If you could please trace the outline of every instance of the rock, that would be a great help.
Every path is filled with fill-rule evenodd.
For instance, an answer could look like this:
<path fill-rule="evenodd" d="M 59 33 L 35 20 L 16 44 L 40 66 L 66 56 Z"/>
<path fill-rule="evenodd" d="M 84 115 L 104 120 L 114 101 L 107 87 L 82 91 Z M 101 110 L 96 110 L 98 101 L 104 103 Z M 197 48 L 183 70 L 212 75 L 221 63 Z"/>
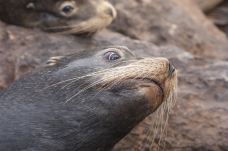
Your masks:
<path fill-rule="evenodd" d="M 0 71 L 5 71 L 0 73 L 0 78 L 5 77 L 11 82 L 26 73 L 44 64 L 49 57 L 53 56 L 64 55 L 76 52 L 81 49 L 85 50 L 99 46 L 116 45 L 123 45 L 127 46 L 137 54 L 144 57 L 151 56 L 161 56 L 169 58 L 179 71 L 179 92 L 176 106 L 171 115 L 168 126 L 166 138 L 162 143 L 160 147 L 162 149 L 174 151 L 185 150 L 227 150 L 228 126 L 227 120 L 228 106 L 227 98 L 228 96 L 228 62 L 196 57 L 180 48 L 171 45 L 163 46 L 157 46 L 149 42 L 136 40 L 131 39 L 118 33 L 107 30 L 100 32 L 92 38 L 82 38 L 71 36 L 49 34 L 13 26 L 4 26 L 0 25 L 4 32 L 0 39 L 1 51 Z M 120 151 L 129 147 L 129 150 L 140 151 L 148 149 L 146 144 L 148 139 L 146 132 L 151 130 L 150 124 L 153 120 L 153 117 L 148 117 L 125 138 L 115 148 Z M 5 85 L 9 83 L 6 79 Z"/>
<path fill-rule="evenodd" d="M 192 0 L 197 3 L 201 10 L 204 10 L 202 11 L 207 12 L 211 10 L 223 2 L 225 0 Z"/>
<path fill-rule="evenodd" d="M 226 33 L 226 34 L 228 38 L 228 16 L 227 18 L 228 14 L 228 1 L 225 1 L 218 6 L 206 14 L 209 16 L 209 17 L 219 29 Z"/>
<path fill-rule="evenodd" d="M 198 7 L 192 0 L 133 0 L 129 3 L 128 1 L 116 0 L 110 0 L 115 6 L 118 12 L 118 16 L 111 29 L 120 33 L 128 36 L 134 39 L 143 40 L 148 41 L 160 45 L 172 44 L 186 50 L 191 53 L 195 55 L 210 58 L 228 59 L 228 45 L 226 36 L 213 25 Z"/>

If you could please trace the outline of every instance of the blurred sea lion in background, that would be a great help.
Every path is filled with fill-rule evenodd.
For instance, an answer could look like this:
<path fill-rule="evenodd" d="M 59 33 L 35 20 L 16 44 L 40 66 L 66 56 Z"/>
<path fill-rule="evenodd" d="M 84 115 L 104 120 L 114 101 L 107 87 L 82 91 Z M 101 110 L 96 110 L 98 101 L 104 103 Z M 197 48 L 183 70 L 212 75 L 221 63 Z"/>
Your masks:
<path fill-rule="evenodd" d="M 8 23 L 22 26 L 27 27 L 37 27 L 43 30 L 53 32 L 60 32 L 74 34 L 92 34 L 106 27 L 115 19 L 117 14 L 115 9 L 108 1 L 104 0 L 0 0 L 0 19 Z"/>

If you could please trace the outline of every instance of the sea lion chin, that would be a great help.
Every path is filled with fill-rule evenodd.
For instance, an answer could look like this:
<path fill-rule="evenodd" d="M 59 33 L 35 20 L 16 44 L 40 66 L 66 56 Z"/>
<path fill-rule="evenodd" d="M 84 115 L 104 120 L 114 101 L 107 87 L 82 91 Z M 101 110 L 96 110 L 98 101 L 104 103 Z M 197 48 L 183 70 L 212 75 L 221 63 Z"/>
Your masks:
<path fill-rule="evenodd" d="M 12 0 L 0 0 L 0 19 L 4 21 L 9 23 L 26 27 L 37 27 L 43 30 L 51 32 L 57 32 L 75 34 L 92 34 L 104 28 L 110 24 L 116 17 L 116 10 L 108 1 L 104 0 L 60 0 L 56 1 L 50 0 L 16 0 L 18 1 Z"/>
<path fill-rule="evenodd" d="M 49 60 L 46 66 L 24 77 L 16 82 L 7 90 L 0 95 L 0 150 L 8 151 L 21 150 L 64 150 L 68 151 L 75 150 L 86 151 L 95 150 L 104 151 L 111 150 L 114 145 L 122 138 L 126 135 L 141 121 L 147 116 L 157 110 L 160 105 L 173 95 L 176 85 L 176 71 L 166 58 L 138 58 L 127 47 L 114 46 L 100 49 L 84 51 L 79 53 L 61 57 L 54 57 Z"/>

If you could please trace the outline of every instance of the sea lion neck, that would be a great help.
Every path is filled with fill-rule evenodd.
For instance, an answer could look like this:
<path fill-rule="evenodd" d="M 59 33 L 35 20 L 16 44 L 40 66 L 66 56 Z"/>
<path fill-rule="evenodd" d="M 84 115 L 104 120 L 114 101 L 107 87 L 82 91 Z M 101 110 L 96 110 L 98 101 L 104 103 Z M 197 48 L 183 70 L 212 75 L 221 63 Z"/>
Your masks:
<path fill-rule="evenodd" d="M 132 92 L 126 91 L 118 94 L 108 91 L 97 92 L 97 90 L 90 90 L 80 94 L 73 99 L 67 102 L 64 96 L 70 92 L 65 89 L 61 90 L 54 87 L 38 92 L 30 92 L 19 95 L 20 91 L 14 92 L 18 85 L 14 85 L 7 93 L 0 97 L 1 103 L 0 111 L 1 117 L 1 121 L 0 132 L 0 142 L 6 140 L 10 142 L 16 142 L 21 145 L 17 149 L 21 150 L 31 148 L 33 147 L 34 143 L 41 145 L 39 149 L 42 150 L 48 149 L 55 150 L 78 150 L 85 151 L 93 149 L 97 149 L 104 151 L 111 149 L 115 143 L 119 141 L 124 136 L 140 121 L 149 114 L 149 105 L 142 100 L 138 100 L 138 95 L 133 96 Z M 130 100 L 126 96 L 127 92 L 138 101 Z M 28 91 L 33 87 L 27 87 L 30 85 L 24 85 L 25 88 L 22 88 L 24 92 Z M 9 144 L 3 144 L 1 149 L 11 148 Z M 9 133 L 13 128 L 18 137 L 11 136 L 15 133 Z M 12 100 L 16 95 L 18 101 Z M 33 82 L 30 78 L 29 82 Z M 20 81 L 24 84 L 26 82 Z M 8 120 L 10 117 L 12 120 Z"/>

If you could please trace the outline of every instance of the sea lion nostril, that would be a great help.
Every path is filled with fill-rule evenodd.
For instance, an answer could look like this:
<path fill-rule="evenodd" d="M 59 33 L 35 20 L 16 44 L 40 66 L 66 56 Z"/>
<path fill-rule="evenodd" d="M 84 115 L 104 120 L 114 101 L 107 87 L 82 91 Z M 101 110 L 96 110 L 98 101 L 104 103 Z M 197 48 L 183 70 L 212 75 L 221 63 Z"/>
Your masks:
<path fill-rule="evenodd" d="M 169 69 L 168 73 L 169 71 L 169 76 L 171 76 L 175 71 L 176 70 L 174 66 L 169 63 Z"/>

